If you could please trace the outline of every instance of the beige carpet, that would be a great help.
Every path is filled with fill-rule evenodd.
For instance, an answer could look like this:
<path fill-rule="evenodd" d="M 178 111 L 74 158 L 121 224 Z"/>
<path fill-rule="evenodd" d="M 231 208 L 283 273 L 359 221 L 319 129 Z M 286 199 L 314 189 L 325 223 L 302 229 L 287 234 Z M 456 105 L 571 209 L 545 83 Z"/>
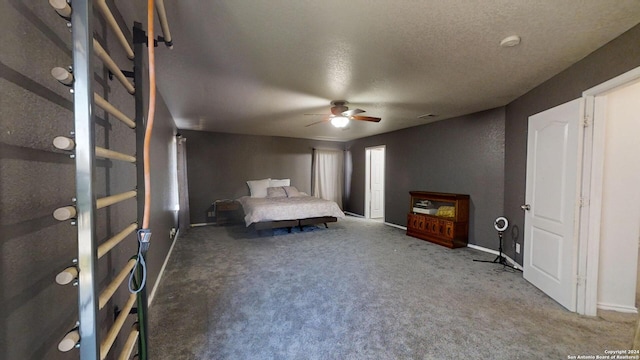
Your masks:
<path fill-rule="evenodd" d="M 404 231 L 376 222 L 349 217 L 325 229 L 312 227 L 290 234 L 278 232 L 273 236 L 260 237 L 241 226 L 194 228 L 178 240 L 150 312 L 150 353 L 152 359 L 567 359 L 569 355 L 604 355 L 606 350 L 631 348 L 635 323 L 584 317 L 568 312 L 522 278 L 522 273 L 503 272 L 500 265 L 476 262 L 472 259 L 494 260 L 495 256 L 467 248 L 452 250 L 404 235 Z"/>

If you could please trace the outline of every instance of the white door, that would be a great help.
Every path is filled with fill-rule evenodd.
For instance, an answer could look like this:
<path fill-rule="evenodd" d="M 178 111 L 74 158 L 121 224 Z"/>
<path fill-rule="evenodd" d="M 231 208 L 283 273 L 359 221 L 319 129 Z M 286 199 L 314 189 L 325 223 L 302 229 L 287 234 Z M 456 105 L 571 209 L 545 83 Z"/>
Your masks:
<path fill-rule="evenodd" d="M 384 218 L 384 166 L 385 159 L 384 152 L 384 148 L 371 149 L 371 160 L 370 183 L 371 188 L 370 215 L 371 218 Z"/>
<path fill-rule="evenodd" d="M 577 218 L 579 182 L 579 174 L 581 159 L 583 100 L 578 99 L 529 117 L 528 129 L 526 191 L 524 242 L 525 246 L 524 261 L 524 278 L 543 291 L 570 311 L 576 311 L 577 275 Z"/>

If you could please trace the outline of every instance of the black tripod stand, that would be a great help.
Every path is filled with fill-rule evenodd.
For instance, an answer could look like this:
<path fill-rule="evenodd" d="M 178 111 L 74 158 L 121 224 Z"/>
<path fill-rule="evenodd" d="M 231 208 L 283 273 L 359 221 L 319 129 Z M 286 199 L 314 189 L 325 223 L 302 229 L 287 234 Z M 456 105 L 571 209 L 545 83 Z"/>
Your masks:
<path fill-rule="evenodd" d="M 473 261 L 477 262 L 481 262 L 492 263 L 501 264 L 505 266 L 511 266 L 503 255 L 503 246 L 502 248 L 503 240 L 503 233 L 504 232 L 500 231 L 498 232 L 499 238 L 499 253 L 497 257 L 492 261 L 484 260 L 480 260 L 474 259 Z"/>
<path fill-rule="evenodd" d="M 503 265 L 503 270 L 506 271 L 521 271 L 521 270 L 514 266 L 508 263 L 506 259 L 503 255 L 503 231 L 498 231 L 499 239 L 499 253 L 497 257 L 492 261 L 484 260 L 479 260 L 475 259 L 472 261 L 478 262 L 482 262 L 499 264 Z"/>

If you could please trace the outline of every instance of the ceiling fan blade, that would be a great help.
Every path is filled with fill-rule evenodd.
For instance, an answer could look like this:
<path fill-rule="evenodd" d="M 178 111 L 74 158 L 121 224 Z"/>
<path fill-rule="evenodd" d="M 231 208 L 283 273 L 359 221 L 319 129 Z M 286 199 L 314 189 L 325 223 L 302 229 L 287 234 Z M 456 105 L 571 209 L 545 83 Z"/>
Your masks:
<path fill-rule="evenodd" d="M 313 125 L 319 124 L 325 122 L 327 122 L 331 119 L 322 119 L 324 120 L 317 121 L 313 123 L 306 125 L 305 126 L 305 127 L 309 127 Z"/>
<path fill-rule="evenodd" d="M 306 113 L 302 115 L 309 116 L 330 116 L 327 114 L 322 114 L 310 113 Z"/>
<path fill-rule="evenodd" d="M 352 110 L 347 110 L 343 112 L 342 113 L 343 116 L 349 117 L 357 114 L 364 113 L 365 111 L 361 109 L 350 109 Z"/>
<path fill-rule="evenodd" d="M 368 121 L 372 122 L 376 122 L 376 123 L 381 121 L 381 118 L 365 116 L 353 115 L 355 116 L 351 116 L 351 119 L 356 120 Z"/>

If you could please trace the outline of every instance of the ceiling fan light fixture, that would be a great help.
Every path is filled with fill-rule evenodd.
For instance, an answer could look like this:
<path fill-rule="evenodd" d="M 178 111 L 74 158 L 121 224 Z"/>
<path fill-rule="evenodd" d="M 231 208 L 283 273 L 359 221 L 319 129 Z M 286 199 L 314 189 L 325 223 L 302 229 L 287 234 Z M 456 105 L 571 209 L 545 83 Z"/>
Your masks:
<path fill-rule="evenodd" d="M 339 128 L 343 128 L 347 126 L 349 122 L 349 118 L 342 116 L 336 116 L 331 118 L 331 123 L 334 127 Z"/>

